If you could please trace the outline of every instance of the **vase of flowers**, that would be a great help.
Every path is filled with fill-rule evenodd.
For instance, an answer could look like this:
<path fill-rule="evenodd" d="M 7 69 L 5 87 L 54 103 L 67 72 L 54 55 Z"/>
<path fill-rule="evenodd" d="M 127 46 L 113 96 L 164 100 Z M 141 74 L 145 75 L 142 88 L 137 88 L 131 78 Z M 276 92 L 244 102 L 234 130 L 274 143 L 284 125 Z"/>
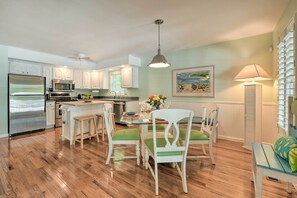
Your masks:
<path fill-rule="evenodd" d="M 149 96 L 147 101 L 145 101 L 153 107 L 157 109 L 160 109 L 160 105 L 163 104 L 164 104 L 164 103 L 167 98 L 168 97 L 166 97 L 162 95 L 153 95 Z"/>

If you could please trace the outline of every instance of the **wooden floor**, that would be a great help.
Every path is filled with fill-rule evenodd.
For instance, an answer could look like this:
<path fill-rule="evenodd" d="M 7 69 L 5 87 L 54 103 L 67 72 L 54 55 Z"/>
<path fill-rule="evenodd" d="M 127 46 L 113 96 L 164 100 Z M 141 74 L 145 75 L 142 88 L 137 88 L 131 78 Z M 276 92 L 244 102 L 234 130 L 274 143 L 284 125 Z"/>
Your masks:
<path fill-rule="evenodd" d="M 61 142 L 61 129 L 51 129 L 46 131 L 28 135 L 18 136 L 11 139 L 5 138 L 0 139 L 0 197 L 130 197 L 154 197 L 154 181 L 149 171 L 145 170 L 143 166 L 136 166 L 136 159 L 126 159 L 112 162 L 110 166 L 105 165 L 107 150 L 107 141 L 98 143 L 93 140 L 90 143 L 87 139 L 83 151 L 78 144 L 74 147 L 70 147 L 68 141 Z M 217 163 L 215 166 L 211 165 L 210 160 L 205 159 L 201 160 L 188 160 L 187 167 L 188 194 L 183 193 L 181 180 L 176 170 L 165 164 L 159 166 L 159 175 L 160 197 L 223 197 L 246 198 L 254 197 L 254 192 L 253 183 L 250 181 L 251 153 L 241 147 L 241 144 L 223 140 L 219 140 L 214 147 L 215 158 Z M 268 198 L 291 197 L 297 197 L 297 193 L 295 189 L 291 195 L 286 192 L 286 182 L 279 183 L 270 181 L 264 179 L 263 196 Z M 126 150 L 117 150 L 116 155 L 118 159 L 127 154 L 134 154 L 134 148 Z M 191 149 L 190 154 L 201 152 Z"/>

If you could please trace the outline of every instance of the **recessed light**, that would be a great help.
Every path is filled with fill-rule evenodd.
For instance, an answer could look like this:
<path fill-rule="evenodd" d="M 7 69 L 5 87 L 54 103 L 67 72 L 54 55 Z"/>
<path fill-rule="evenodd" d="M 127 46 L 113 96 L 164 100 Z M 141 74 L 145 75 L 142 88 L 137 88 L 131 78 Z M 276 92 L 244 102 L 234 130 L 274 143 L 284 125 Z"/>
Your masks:
<path fill-rule="evenodd" d="M 120 66 L 123 68 L 126 66 L 122 65 Z"/>
<path fill-rule="evenodd" d="M 112 71 L 114 69 L 111 68 L 108 70 Z"/>
<path fill-rule="evenodd" d="M 62 67 L 67 68 L 66 64 L 65 66 Z"/>

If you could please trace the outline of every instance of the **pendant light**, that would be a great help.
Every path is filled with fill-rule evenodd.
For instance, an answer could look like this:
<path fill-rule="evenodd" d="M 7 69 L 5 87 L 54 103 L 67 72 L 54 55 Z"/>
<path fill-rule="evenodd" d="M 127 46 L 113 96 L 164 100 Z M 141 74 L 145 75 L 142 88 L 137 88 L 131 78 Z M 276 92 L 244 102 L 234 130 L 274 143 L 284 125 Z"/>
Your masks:
<path fill-rule="evenodd" d="M 162 68 L 169 67 L 170 65 L 167 61 L 165 57 L 161 54 L 160 43 L 160 25 L 163 24 L 164 21 L 162 19 L 158 19 L 154 22 L 157 26 L 158 24 L 158 51 L 157 55 L 154 56 L 152 62 L 147 66 L 154 68 Z"/>

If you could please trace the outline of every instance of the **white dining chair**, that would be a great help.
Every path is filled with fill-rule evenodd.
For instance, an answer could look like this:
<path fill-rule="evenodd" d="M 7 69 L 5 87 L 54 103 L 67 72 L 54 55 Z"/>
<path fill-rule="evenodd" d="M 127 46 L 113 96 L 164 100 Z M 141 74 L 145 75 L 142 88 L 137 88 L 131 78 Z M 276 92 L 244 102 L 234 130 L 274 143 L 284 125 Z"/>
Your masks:
<path fill-rule="evenodd" d="M 202 106 L 204 110 L 203 113 L 203 120 L 205 120 L 207 115 L 214 110 L 218 109 L 217 108 L 217 105 L 213 103 L 207 103 Z M 214 136 L 213 141 L 215 144 L 216 142 L 218 133 L 217 135 L 217 129 L 214 131 L 213 138 Z M 217 119 L 216 126 L 217 127 L 218 127 L 218 121 Z"/>
<path fill-rule="evenodd" d="M 114 149 L 115 149 L 114 146 L 117 145 L 135 145 L 136 147 L 136 156 L 125 156 L 122 158 L 136 158 L 137 160 L 137 165 L 141 164 L 140 163 L 140 135 L 138 129 L 129 129 L 115 130 L 113 121 L 114 122 L 112 109 L 112 105 L 109 103 L 105 103 L 104 106 L 104 116 L 107 134 L 108 136 L 108 141 L 109 147 L 108 154 L 106 162 L 106 164 L 109 164 L 111 158 L 113 158 L 112 154 Z"/>
<path fill-rule="evenodd" d="M 205 119 L 202 123 L 201 128 L 200 130 L 191 130 L 190 140 L 189 144 L 192 145 L 202 145 L 203 151 L 204 155 L 200 156 L 189 156 L 186 158 L 210 158 L 213 165 L 214 163 L 215 165 L 215 160 L 213 154 L 213 141 L 216 129 L 217 129 L 217 122 L 219 110 L 219 106 L 214 110 L 210 111 L 207 115 Z M 187 133 L 186 129 L 181 128 L 183 129 L 180 129 L 180 137 L 183 142 L 183 144 L 187 144 Z M 207 156 L 204 148 L 203 145 L 206 145 L 207 143 L 209 150 L 209 155 Z"/>
<path fill-rule="evenodd" d="M 188 192 L 186 178 L 186 159 L 188 148 L 190 133 L 192 124 L 193 112 L 189 110 L 177 109 L 164 109 L 153 111 L 151 114 L 153 125 L 153 138 L 151 138 L 144 140 L 145 152 L 145 165 L 146 169 L 150 168 L 149 169 L 155 180 L 155 194 L 158 195 L 159 193 L 159 188 L 158 163 L 173 163 L 177 169 L 181 177 L 183 186 L 183 190 L 186 194 Z M 179 137 L 180 133 L 179 129 L 178 122 L 184 118 L 188 118 L 185 142 L 183 145 L 179 144 Z M 156 119 L 163 119 L 168 122 L 162 137 L 157 137 L 156 123 Z M 154 171 L 148 161 L 150 155 L 154 160 Z M 173 131 L 174 136 L 171 135 L 169 131 Z M 181 162 L 181 167 L 176 163 Z"/>
<path fill-rule="evenodd" d="M 146 101 L 141 101 L 140 103 L 139 101 L 140 110 L 141 112 L 150 111 L 152 107 L 151 107 L 150 103 L 149 105 Z"/>

